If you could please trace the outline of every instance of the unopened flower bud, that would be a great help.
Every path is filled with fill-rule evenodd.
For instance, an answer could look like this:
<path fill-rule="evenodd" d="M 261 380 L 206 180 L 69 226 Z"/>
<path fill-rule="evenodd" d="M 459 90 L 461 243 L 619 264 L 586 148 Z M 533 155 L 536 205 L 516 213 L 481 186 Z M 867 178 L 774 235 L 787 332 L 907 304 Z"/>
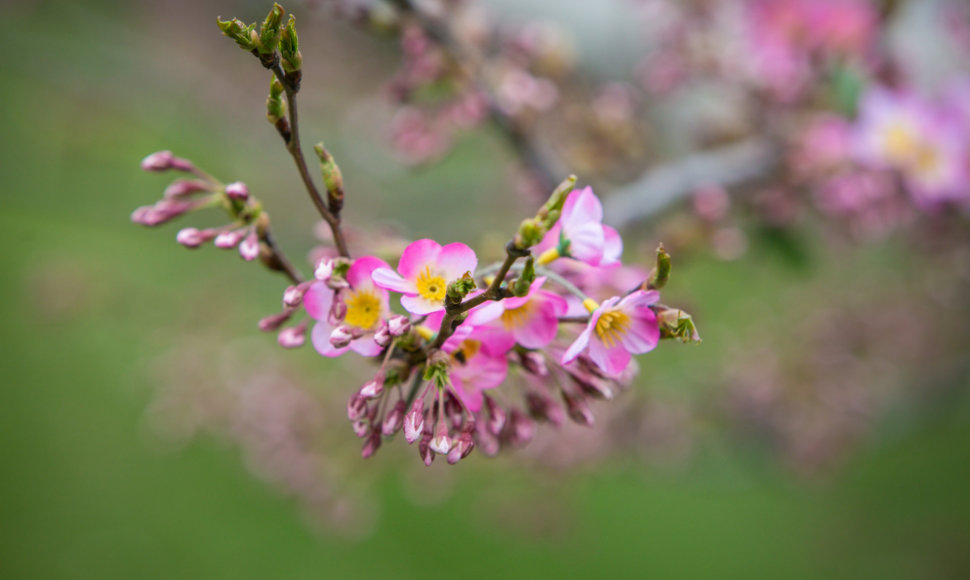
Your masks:
<path fill-rule="evenodd" d="M 363 385 L 359 391 L 362 398 L 369 399 L 375 399 L 381 396 L 384 392 L 384 384 L 385 378 L 383 372 L 379 371 L 374 378 Z"/>
<path fill-rule="evenodd" d="M 526 395 L 525 399 L 531 415 L 535 419 L 549 422 L 557 427 L 561 426 L 564 420 L 564 413 L 561 407 L 544 395 L 532 392 Z"/>
<path fill-rule="evenodd" d="M 343 348 L 349 345 L 355 338 L 350 328 L 346 326 L 339 326 L 333 330 L 329 339 L 331 344 L 335 348 Z"/>
<path fill-rule="evenodd" d="M 282 18 L 284 10 L 278 3 L 274 3 L 260 29 L 257 46 L 256 47 L 260 54 L 271 54 L 275 52 L 279 45 L 282 28 Z"/>
<path fill-rule="evenodd" d="M 335 294 L 329 311 L 328 312 L 328 323 L 332 326 L 340 326 L 343 322 L 347 312 L 347 307 L 345 302 L 340 298 L 339 294 Z"/>
<path fill-rule="evenodd" d="M 231 199 L 242 201 L 246 201 L 249 197 L 248 187 L 242 182 L 234 182 L 225 186 L 225 194 Z"/>
<path fill-rule="evenodd" d="M 210 191 L 210 185 L 202 180 L 179 179 L 170 184 L 164 191 L 164 197 L 169 198 L 176 198 L 185 197 L 197 193 L 205 191 Z"/>
<path fill-rule="evenodd" d="M 509 417 L 507 427 L 503 434 L 511 445 L 523 445 L 529 442 L 534 437 L 535 431 L 535 423 L 519 409 L 513 409 Z"/>
<path fill-rule="evenodd" d="M 303 282 L 297 285 L 287 287 L 283 295 L 283 304 L 285 307 L 294 308 L 298 307 L 302 302 L 304 296 L 311 284 L 310 282 Z"/>
<path fill-rule="evenodd" d="M 215 238 L 213 243 L 217 248 L 224 249 L 231 249 L 237 246 L 249 230 L 246 229 L 226 231 L 218 234 Z"/>
<path fill-rule="evenodd" d="M 365 459 L 371 457 L 379 448 L 382 441 L 380 429 L 372 429 L 362 449 L 361 455 Z"/>
<path fill-rule="evenodd" d="M 521 364 L 526 371 L 540 377 L 544 377 L 548 375 L 548 370 L 545 357 L 540 352 L 532 351 L 526 351 L 519 354 Z"/>
<path fill-rule="evenodd" d="M 180 244 L 188 248 L 197 248 L 207 241 L 211 239 L 216 235 L 214 231 L 210 230 L 201 230 L 190 227 L 181 229 L 176 236 L 176 241 Z"/>
<path fill-rule="evenodd" d="M 160 223 L 153 206 L 142 206 L 135 209 L 130 216 L 131 221 L 138 224 L 151 227 Z"/>
<path fill-rule="evenodd" d="M 571 419 L 578 424 L 585 426 L 590 427 L 594 424 L 594 417 L 590 408 L 585 399 L 579 396 L 571 395 L 563 391 L 562 395 L 566 405 L 568 414 Z"/>
<path fill-rule="evenodd" d="M 402 428 L 407 408 L 405 399 L 400 399 L 388 412 L 382 424 L 382 435 L 389 436 L 393 435 Z"/>
<path fill-rule="evenodd" d="M 350 421 L 357 421 L 365 417 L 367 410 L 367 401 L 358 393 L 354 393 L 348 401 L 347 410 L 347 416 Z"/>
<path fill-rule="evenodd" d="M 435 457 L 435 453 L 431 447 L 432 436 L 428 433 L 424 433 L 421 437 L 418 448 L 418 452 L 426 466 L 430 466 L 433 462 Z"/>
<path fill-rule="evenodd" d="M 656 258 L 656 264 L 650 273 L 649 279 L 644 285 L 644 289 L 655 290 L 662 289 L 666 284 L 669 278 L 671 269 L 671 263 L 670 256 L 666 251 L 662 243 L 657 249 Z"/>
<path fill-rule="evenodd" d="M 341 276 L 333 275 L 326 280 L 326 285 L 330 288 L 334 290 L 339 290 L 349 288 L 349 284 L 345 278 Z"/>
<path fill-rule="evenodd" d="M 295 18 L 291 13 L 287 25 L 283 28 L 280 43 L 280 50 L 283 67 L 286 73 L 293 73 L 300 70 L 302 66 L 303 59 L 298 47 L 298 37 L 295 28 Z"/>
<path fill-rule="evenodd" d="M 390 333 L 386 324 L 382 324 L 379 329 L 375 333 L 373 337 L 376 344 L 381 347 L 384 348 L 390 345 L 394 337 Z"/>
<path fill-rule="evenodd" d="M 476 434 L 477 442 L 477 446 L 481 453 L 482 453 L 488 457 L 493 457 L 497 455 L 501 447 L 499 440 L 496 436 L 490 433 L 483 427 L 480 427 Z"/>
<path fill-rule="evenodd" d="M 461 404 L 452 392 L 448 390 L 445 395 L 445 405 L 444 418 L 451 424 L 452 428 L 456 429 L 460 428 L 463 422 L 464 418 L 463 408 Z"/>
<path fill-rule="evenodd" d="M 403 427 L 405 439 L 410 444 L 417 440 L 421 435 L 424 428 L 424 400 L 421 398 L 414 402 L 411 409 L 404 418 Z"/>
<path fill-rule="evenodd" d="M 292 317 L 294 310 L 287 310 L 280 313 L 264 317 L 259 321 L 258 326 L 260 331 L 266 332 L 278 330 L 282 325 L 284 323 Z"/>
<path fill-rule="evenodd" d="M 259 240 L 255 229 L 251 229 L 248 235 L 242 241 L 239 245 L 239 253 L 242 258 L 247 261 L 251 261 L 257 258 L 259 254 Z"/>
<path fill-rule="evenodd" d="M 470 454 L 475 445 L 470 432 L 463 432 L 455 441 L 453 447 L 449 452 L 447 458 L 448 463 L 453 465 Z"/>
<path fill-rule="evenodd" d="M 194 169 L 193 164 L 188 160 L 175 157 L 171 152 L 166 150 L 154 153 L 144 158 L 141 163 L 142 170 L 158 172 L 172 170 L 187 172 Z"/>
<path fill-rule="evenodd" d="M 492 435 L 497 437 L 502 431 L 505 425 L 507 416 L 504 408 L 496 404 L 492 398 L 486 395 L 484 398 L 485 405 L 488 412 L 489 418 L 486 424 L 487 431 Z"/>
<path fill-rule="evenodd" d="M 327 281 L 332 276 L 334 269 L 334 261 L 328 258 L 324 258 L 319 261 L 315 269 L 314 274 L 315 279 L 322 281 Z"/>
<path fill-rule="evenodd" d="M 366 420 L 360 420 L 352 422 L 352 428 L 356 436 L 360 438 L 364 438 L 370 434 L 371 430 L 369 422 Z"/>
<path fill-rule="evenodd" d="M 255 44 L 250 36 L 254 31 L 254 25 L 248 26 L 238 19 L 234 18 L 230 20 L 224 21 L 217 18 L 217 23 L 219 27 L 226 36 L 233 39 L 243 50 L 251 51 L 255 49 Z"/>
<path fill-rule="evenodd" d="M 387 322 L 387 327 L 391 335 L 397 337 L 408 333 L 412 327 L 408 317 L 401 315 L 394 315 Z"/>
<path fill-rule="evenodd" d="M 449 435 L 449 430 L 446 421 L 439 420 L 435 428 L 434 435 L 430 443 L 430 449 L 436 453 L 444 455 L 448 453 L 452 446 L 452 441 Z"/>
<path fill-rule="evenodd" d="M 279 345 L 285 348 L 297 348 L 302 346 L 305 342 L 306 336 L 307 324 L 305 321 L 296 326 L 285 328 L 278 333 L 278 341 Z"/>
<path fill-rule="evenodd" d="M 149 155 L 142 160 L 141 165 L 141 169 L 148 171 L 153 171 L 157 172 L 171 170 L 175 158 L 171 151 L 163 150 Z"/>
<path fill-rule="evenodd" d="M 538 244 L 544 236 L 547 230 L 540 221 L 534 218 L 529 218 L 522 221 L 518 231 L 514 239 L 514 245 L 520 250 L 525 250 Z"/>

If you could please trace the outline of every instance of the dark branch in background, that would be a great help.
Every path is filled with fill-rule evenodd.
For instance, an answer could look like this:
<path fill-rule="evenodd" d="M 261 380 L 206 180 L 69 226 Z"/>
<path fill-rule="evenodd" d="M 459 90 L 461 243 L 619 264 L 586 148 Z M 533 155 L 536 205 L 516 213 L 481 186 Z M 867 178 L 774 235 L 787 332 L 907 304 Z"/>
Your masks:
<path fill-rule="evenodd" d="M 499 105 L 494 89 L 488 81 L 483 69 L 482 58 L 466 47 L 452 32 L 448 25 L 423 12 L 418 4 L 411 0 L 392 0 L 403 13 L 411 15 L 429 37 L 435 41 L 449 56 L 455 62 L 466 66 L 476 89 L 484 99 L 491 120 L 514 149 L 525 166 L 539 182 L 542 191 L 552 190 L 559 182 L 557 175 L 563 172 L 554 171 L 549 161 L 539 148 L 534 139 L 515 116 L 510 115 Z"/>
<path fill-rule="evenodd" d="M 604 201 L 604 221 L 620 229 L 656 216 L 674 204 L 686 198 L 703 186 L 718 185 L 727 188 L 743 184 L 763 176 L 770 172 L 779 162 L 778 148 L 768 139 L 755 138 L 718 149 L 696 153 L 662 166 L 647 171 L 639 179 L 616 190 Z"/>

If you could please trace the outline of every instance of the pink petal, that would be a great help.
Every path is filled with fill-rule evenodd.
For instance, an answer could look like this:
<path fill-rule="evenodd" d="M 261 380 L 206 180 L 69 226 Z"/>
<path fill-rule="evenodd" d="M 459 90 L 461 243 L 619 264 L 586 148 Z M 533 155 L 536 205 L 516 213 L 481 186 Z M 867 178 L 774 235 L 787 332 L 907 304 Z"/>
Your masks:
<path fill-rule="evenodd" d="M 563 229 L 569 233 L 575 228 L 587 223 L 601 224 L 603 215 L 602 205 L 593 192 L 591 187 L 587 187 L 581 190 L 575 190 L 569 194 L 563 207 L 561 220 Z"/>
<path fill-rule="evenodd" d="M 504 355 L 498 357 L 490 356 L 481 350 L 464 364 L 456 364 L 452 366 L 451 375 L 460 379 L 468 389 L 474 388 L 478 390 L 492 388 L 501 384 L 506 379 L 508 364 Z"/>
<path fill-rule="evenodd" d="M 428 300 L 420 296 L 413 296 L 405 295 L 401 297 L 401 305 L 409 312 L 416 314 L 428 314 L 445 309 L 443 302 L 436 302 Z"/>
<path fill-rule="evenodd" d="M 314 347 L 321 355 L 329 357 L 336 357 L 341 355 L 347 351 L 350 347 L 344 347 L 340 349 L 334 348 L 330 341 L 330 336 L 334 329 L 325 319 L 317 322 L 314 326 L 311 333 L 311 340 Z"/>
<path fill-rule="evenodd" d="M 371 275 L 372 280 L 378 287 L 404 294 L 413 295 L 418 293 L 415 283 L 400 276 L 399 274 L 388 268 L 376 268 Z"/>
<path fill-rule="evenodd" d="M 591 334 L 595 325 L 595 321 L 591 321 L 583 331 L 570 346 L 563 355 L 561 362 L 562 365 L 566 365 L 573 361 L 586 349 L 590 342 Z"/>
<path fill-rule="evenodd" d="M 635 316 L 634 309 L 648 306 L 654 304 L 659 300 L 660 296 L 659 292 L 655 290 L 645 291 L 641 289 L 631 293 L 625 297 L 616 304 L 616 308 L 622 310 L 627 314 L 631 316 Z"/>
<path fill-rule="evenodd" d="M 657 346 L 660 338 L 660 332 L 655 313 L 648 308 L 639 308 L 632 318 L 630 326 L 621 338 L 622 345 L 625 349 L 634 354 L 643 354 L 652 350 Z"/>
<path fill-rule="evenodd" d="M 466 272 L 471 272 L 473 275 L 477 265 L 477 258 L 473 250 L 465 244 L 459 243 L 454 243 L 443 246 L 437 258 L 437 269 L 443 272 L 447 283 L 459 278 Z"/>
<path fill-rule="evenodd" d="M 624 347 L 621 343 L 615 344 L 613 348 L 609 348 L 599 339 L 590 341 L 589 355 L 592 361 L 604 371 L 608 375 L 614 377 L 618 376 L 624 371 L 631 361 L 631 354 Z"/>
<path fill-rule="evenodd" d="M 326 320 L 333 302 L 334 292 L 322 282 L 314 282 L 303 296 L 303 303 L 308 315 L 317 320 Z"/>
<path fill-rule="evenodd" d="M 501 316 L 505 310 L 504 304 L 507 300 L 501 301 L 489 301 L 473 309 L 466 320 L 466 324 L 474 326 L 481 326 L 495 320 Z"/>
<path fill-rule="evenodd" d="M 414 281 L 425 268 L 430 266 L 434 271 L 440 253 L 442 248 L 438 243 L 430 239 L 423 239 L 410 243 L 403 252 L 397 268 L 398 272 L 407 280 Z"/>
<path fill-rule="evenodd" d="M 550 301 L 542 301 L 528 321 L 520 327 L 513 330 L 515 339 L 518 343 L 527 348 L 541 348 L 547 345 L 556 337 L 558 329 L 558 320 L 556 304 Z"/>
<path fill-rule="evenodd" d="M 619 263 L 623 250 L 623 243 L 619 233 L 613 228 L 606 225 L 602 226 L 604 238 L 603 254 L 600 263 L 601 266 L 609 265 Z"/>
<path fill-rule="evenodd" d="M 604 238 L 603 227 L 597 223 L 590 222 L 571 228 L 565 227 L 566 236 L 569 241 L 568 252 L 574 258 L 591 265 L 597 265 L 602 260 L 604 245 Z"/>
<path fill-rule="evenodd" d="M 503 329 L 491 327 L 484 328 L 475 328 L 465 337 L 472 337 L 482 343 L 482 351 L 493 358 L 500 358 L 504 361 L 506 354 L 514 347 L 515 341 L 511 333 L 507 332 Z"/>
<path fill-rule="evenodd" d="M 460 377 L 455 376 L 451 380 L 451 389 L 466 408 L 472 413 L 476 413 L 481 409 L 483 401 L 481 390 L 471 387 L 466 387 Z"/>
<path fill-rule="evenodd" d="M 370 357 L 377 356 L 383 352 L 383 348 L 378 345 L 374 340 L 373 335 L 367 335 L 351 342 L 349 348 L 353 350 L 357 353 L 363 356 Z"/>
<path fill-rule="evenodd" d="M 370 288 L 373 284 L 372 273 L 379 268 L 390 270 L 390 267 L 384 261 L 372 256 L 366 256 L 356 259 L 348 270 L 346 278 L 352 288 L 357 290 Z"/>

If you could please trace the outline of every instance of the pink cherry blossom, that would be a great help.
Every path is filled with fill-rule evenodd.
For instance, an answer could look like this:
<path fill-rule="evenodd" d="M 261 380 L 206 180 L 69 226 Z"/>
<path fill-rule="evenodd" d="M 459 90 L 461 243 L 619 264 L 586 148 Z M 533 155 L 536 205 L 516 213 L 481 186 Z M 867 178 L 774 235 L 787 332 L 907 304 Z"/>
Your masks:
<path fill-rule="evenodd" d="M 368 256 L 357 259 L 349 268 L 346 277 L 349 287 L 335 291 L 319 280 L 312 283 L 303 298 L 303 303 L 308 314 L 317 321 L 311 333 L 312 343 L 320 354 L 335 358 L 350 349 L 364 356 L 376 356 L 383 350 L 374 340 L 374 335 L 389 312 L 388 293 L 374 284 L 370 275 L 378 268 L 387 268 L 387 263 L 377 258 Z M 339 334 L 350 334 L 351 338 L 346 346 L 335 347 L 330 339 L 335 332 Z M 334 309 L 342 313 L 342 320 L 333 320 L 331 314 Z M 334 308 L 335 299 L 340 301 L 346 308 Z"/>
<path fill-rule="evenodd" d="M 535 251 L 540 254 L 539 263 L 546 264 L 559 257 L 568 257 L 592 265 L 609 265 L 618 263 L 623 249 L 622 240 L 616 230 L 602 224 L 603 212 L 602 205 L 590 186 L 580 190 L 574 190 L 568 196 L 564 204 L 560 219 L 546 234 L 541 242 L 536 246 Z"/>
<path fill-rule="evenodd" d="M 961 127 L 930 104 L 910 94 L 877 89 L 870 92 L 862 101 L 857 137 L 857 153 L 861 162 L 876 168 L 888 168 L 900 171 L 915 201 L 923 205 L 948 200 L 970 197 L 967 185 L 968 170 L 967 166 L 968 146 L 967 139 Z"/>
<path fill-rule="evenodd" d="M 466 324 L 479 325 L 488 324 L 489 328 L 507 336 L 507 340 L 527 348 L 534 349 L 545 347 L 555 338 L 558 330 L 558 318 L 566 313 L 568 307 L 565 299 L 557 294 L 541 288 L 545 281 L 545 277 L 539 277 L 532 284 L 526 297 L 514 297 L 485 304 L 469 316 Z"/>
<path fill-rule="evenodd" d="M 592 311 L 589 323 L 583 331 L 562 356 L 561 364 L 566 365 L 573 361 L 583 352 L 588 350 L 590 359 L 606 373 L 611 376 L 619 376 L 626 368 L 631 360 L 631 354 L 642 354 L 653 350 L 659 342 L 660 334 L 656 316 L 649 307 L 659 299 L 659 292 L 638 290 L 622 298 L 616 297 L 610 298 Z"/>
<path fill-rule="evenodd" d="M 454 243 L 443 246 L 430 239 L 423 239 L 414 242 L 406 247 L 399 262 L 397 272 L 386 266 L 375 270 L 372 275 L 374 283 L 381 288 L 403 294 L 401 301 L 402 306 L 410 312 L 416 314 L 429 314 L 443 309 L 448 284 L 460 278 L 467 272 L 474 272 L 477 266 L 477 259 L 473 250 L 464 244 Z"/>

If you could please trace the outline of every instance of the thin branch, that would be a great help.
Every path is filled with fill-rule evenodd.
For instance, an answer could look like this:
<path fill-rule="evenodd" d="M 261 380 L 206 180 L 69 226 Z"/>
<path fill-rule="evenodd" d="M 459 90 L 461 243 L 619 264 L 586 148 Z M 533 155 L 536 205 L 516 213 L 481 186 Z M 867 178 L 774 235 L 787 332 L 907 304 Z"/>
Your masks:
<path fill-rule="evenodd" d="M 269 249 L 271 253 L 269 257 L 263 260 L 264 265 L 270 270 L 280 272 L 287 276 L 291 281 L 295 285 L 303 282 L 303 277 L 290 261 L 277 243 L 268 227 L 263 232 L 260 239 Z"/>
<path fill-rule="evenodd" d="M 341 228 L 340 217 L 329 210 L 320 193 L 310 176 L 300 142 L 299 131 L 297 98 L 298 87 L 287 76 L 277 58 L 269 67 L 283 86 L 286 95 L 289 115 L 289 136 L 281 133 L 286 143 L 287 149 L 293 158 L 308 194 L 318 212 L 330 228 L 337 251 L 341 256 L 349 258 L 350 254 Z"/>

